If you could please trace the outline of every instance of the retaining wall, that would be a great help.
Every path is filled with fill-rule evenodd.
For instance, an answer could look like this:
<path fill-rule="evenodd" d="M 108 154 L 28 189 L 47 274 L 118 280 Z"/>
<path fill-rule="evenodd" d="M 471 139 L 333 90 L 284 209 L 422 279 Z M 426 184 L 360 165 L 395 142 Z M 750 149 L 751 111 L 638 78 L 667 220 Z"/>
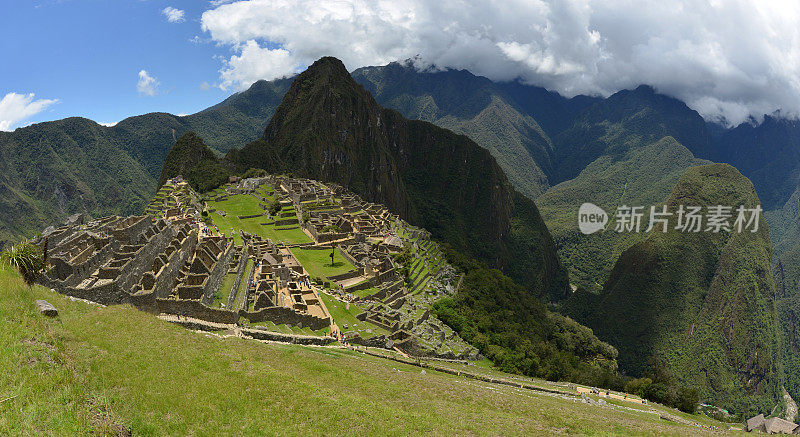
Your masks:
<path fill-rule="evenodd" d="M 300 314 L 289 308 L 280 306 L 272 306 L 254 312 L 246 311 L 239 311 L 239 315 L 252 323 L 257 323 L 265 321 L 270 321 L 276 324 L 286 324 L 291 326 L 306 327 L 316 330 L 330 326 L 330 319 L 325 319 L 310 315 L 304 314 Z"/>
<path fill-rule="evenodd" d="M 230 310 L 210 308 L 197 300 L 188 300 L 160 299 L 156 298 L 157 311 L 161 313 L 186 316 L 211 322 L 225 324 L 235 324 L 238 320 L 238 313 Z"/>

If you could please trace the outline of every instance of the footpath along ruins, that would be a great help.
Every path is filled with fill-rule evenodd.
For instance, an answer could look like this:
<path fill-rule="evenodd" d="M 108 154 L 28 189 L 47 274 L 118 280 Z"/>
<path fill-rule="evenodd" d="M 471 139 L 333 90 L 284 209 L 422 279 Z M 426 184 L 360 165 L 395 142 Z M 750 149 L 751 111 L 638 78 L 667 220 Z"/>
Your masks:
<path fill-rule="evenodd" d="M 47 228 L 38 242 L 45 251 L 46 267 L 38 282 L 61 293 L 104 304 L 127 304 L 171 320 L 237 330 L 251 337 L 323 344 L 338 339 L 356 344 L 393 349 L 409 355 L 454 359 L 479 359 L 479 353 L 430 313 L 433 301 L 455 292 L 459 277 L 426 231 L 408 224 L 382 206 L 366 202 L 341 187 L 311 180 L 272 175 L 260 178 L 236 180 L 215 191 L 198 196 L 182 178 L 174 178 L 161 187 L 142 216 L 110 217 L 92 220 L 80 215 L 70 217 L 62 226 Z"/>

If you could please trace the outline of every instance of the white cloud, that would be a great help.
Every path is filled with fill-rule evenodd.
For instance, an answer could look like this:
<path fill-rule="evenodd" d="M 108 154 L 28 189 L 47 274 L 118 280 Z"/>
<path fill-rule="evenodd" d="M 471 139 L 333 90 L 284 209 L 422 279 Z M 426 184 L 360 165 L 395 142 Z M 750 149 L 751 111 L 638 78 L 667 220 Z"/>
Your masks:
<path fill-rule="evenodd" d="M 34 93 L 24 94 L 20 94 L 12 92 L 6 94 L 0 101 L 0 131 L 8 131 L 12 130 L 20 125 L 20 123 L 39 113 L 59 101 L 56 99 L 40 99 L 34 100 Z"/>
<path fill-rule="evenodd" d="M 161 11 L 162 13 L 170 23 L 180 23 L 185 21 L 185 11 L 170 6 L 166 7 Z"/>
<path fill-rule="evenodd" d="M 261 48 L 258 43 L 253 40 L 249 40 L 241 46 L 239 56 L 235 55 L 225 62 L 225 67 L 220 71 L 221 75 L 220 88 L 224 90 L 230 88 L 243 89 L 256 80 L 263 79 L 269 80 L 289 76 L 296 72 L 300 65 L 286 49 L 277 49 Z"/>
<path fill-rule="evenodd" d="M 117 122 L 98 122 L 98 124 L 99 124 L 106 127 L 112 127 L 119 123 Z"/>
<path fill-rule="evenodd" d="M 800 116 L 800 4 L 794 1 L 720 0 L 629 1 L 623 0 L 416 0 L 401 3 L 393 0 L 253 0 L 230 2 L 211 2 L 213 8 L 202 15 L 202 28 L 218 43 L 228 45 L 236 52 L 221 69 L 222 85 L 241 89 L 254 79 L 280 77 L 325 55 L 340 57 L 349 69 L 413 58 L 417 67 L 463 68 L 499 81 L 517 78 L 572 96 L 579 93 L 607 95 L 621 89 L 649 83 L 659 91 L 680 98 L 708 118 L 724 118 L 733 123 L 781 108 L 784 115 Z"/>
<path fill-rule="evenodd" d="M 157 94 L 160 83 L 155 77 L 149 75 L 147 71 L 143 69 L 138 73 L 137 90 L 140 95 L 154 96 Z"/>

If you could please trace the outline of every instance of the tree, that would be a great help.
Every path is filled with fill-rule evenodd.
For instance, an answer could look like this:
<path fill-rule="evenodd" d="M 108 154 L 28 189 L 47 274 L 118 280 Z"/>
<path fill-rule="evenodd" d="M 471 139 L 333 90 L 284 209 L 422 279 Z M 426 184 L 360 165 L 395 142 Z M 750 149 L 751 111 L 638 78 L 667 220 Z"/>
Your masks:
<path fill-rule="evenodd" d="M 243 172 L 242 178 L 245 179 L 257 177 L 261 177 L 266 176 L 267 172 L 263 169 L 253 168 L 249 168 L 244 174 Z"/>
<path fill-rule="evenodd" d="M 268 204 L 268 209 L 269 213 L 273 216 L 277 214 L 277 213 L 281 211 L 282 207 L 277 199 L 272 201 Z"/>

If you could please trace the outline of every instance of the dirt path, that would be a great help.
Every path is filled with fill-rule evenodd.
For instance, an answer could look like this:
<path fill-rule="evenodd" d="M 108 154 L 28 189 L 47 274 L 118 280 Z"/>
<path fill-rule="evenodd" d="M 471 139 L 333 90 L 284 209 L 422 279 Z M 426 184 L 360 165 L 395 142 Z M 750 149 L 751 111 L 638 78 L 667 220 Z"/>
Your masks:
<path fill-rule="evenodd" d="M 786 390 L 785 387 L 782 387 L 783 396 L 786 406 L 785 420 L 792 422 L 794 422 L 798 411 L 798 407 L 796 402 L 792 398 Z"/>

